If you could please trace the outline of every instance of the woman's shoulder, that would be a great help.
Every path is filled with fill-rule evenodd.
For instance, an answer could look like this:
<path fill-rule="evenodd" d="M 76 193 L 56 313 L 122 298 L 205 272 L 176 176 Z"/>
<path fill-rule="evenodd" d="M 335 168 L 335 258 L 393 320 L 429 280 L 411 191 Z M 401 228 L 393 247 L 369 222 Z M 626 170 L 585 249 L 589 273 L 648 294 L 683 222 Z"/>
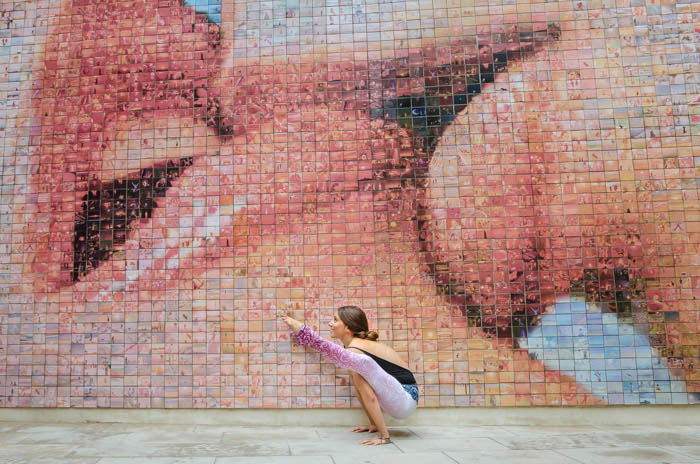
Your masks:
<path fill-rule="evenodd" d="M 367 352 L 377 356 L 389 350 L 393 351 L 389 346 L 383 343 L 377 341 L 373 341 L 365 339 L 356 338 L 352 342 L 348 348 L 356 348 Z"/>
<path fill-rule="evenodd" d="M 362 340 L 357 340 L 362 343 L 352 344 L 371 354 L 403 367 L 408 367 L 402 358 L 393 348 L 388 345 L 378 341 Z"/>

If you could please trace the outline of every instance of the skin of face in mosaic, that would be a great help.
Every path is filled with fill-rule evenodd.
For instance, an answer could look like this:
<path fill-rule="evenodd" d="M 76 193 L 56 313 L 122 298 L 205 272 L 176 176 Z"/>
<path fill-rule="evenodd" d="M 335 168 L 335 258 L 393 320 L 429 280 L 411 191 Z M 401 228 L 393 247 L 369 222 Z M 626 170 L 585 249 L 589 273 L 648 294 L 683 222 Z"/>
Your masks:
<path fill-rule="evenodd" d="M 236 13 L 223 7 L 221 27 L 177 2 L 135 10 L 131 2 L 66 2 L 51 32 L 37 80 L 31 186 L 24 212 L 22 283 L 15 287 L 18 300 L 33 307 L 47 329 L 44 362 L 54 368 L 36 394 L 48 405 L 225 406 L 270 407 L 348 405 L 347 380 L 336 381 L 333 369 L 288 348 L 285 330 L 276 323 L 273 309 L 290 309 L 319 327 L 344 303 L 372 309 L 375 326 L 422 378 L 425 406 L 464 404 L 588 404 L 603 401 L 574 378 L 549 368 L 518 347 L 516 327 L 536 325 L 561 296 L 574 294 L 616 306 L 613 312 L 656 330 L 656 348 L 687 385 L 698 379 L 690 360 L 697 355 L 696 260 L 697 189 L 687 182 L 695 171 L 689 136 L 673 134 L 676 145 L 667 145 L 668 105 L 652 106 L 642 86 L 629 87 L 620 59 L 633 46 L 620 42 L 617 55 L 595 36 L 594 20 L 564 1 L 551 10 L 481 14 L 459 31 L 470 40 L 405 40 L 400 50 L 381 42 L 358 51 L 343 45 L 304 47 L 290 60 L 262 49 L 256 58 L 241 57 L 235 41 L 227 41 Z M 429 97 L 430 87 L 467 85 L 473 63 L 492 71 L 469 104 L 453 105 L 457 114 L 434 136 L 385 113 L 402 96 Z M 623 96 L 628 107 L 649 107 L 658 129 L 638 134 L 635 115 L 610 112 L 599 101 Z M 430 72 L 458 62 L 447 81 Z M 510 34 L 519 39 L 506 45 L 488 42 Z M 25 399 L 32 389 L 19 383 L 15 387 Z M 508 58 L 499 72 L 493 56 Z M 17 377 L 29 375 L 18 365 Z"/>
<path fill-rule="evenodd" d="M 620 23 L 620 39 L 599 48 L 604 42 L 595 35 L 582 32 L 602 19 L 604 14 L 562 24 L 561 38 L 530 58 L 512 64 L 459 115 L 444 133 L 431 161 L 430 208 L 433 220 L 442 224 L 429 230 L 433 262 L 445 263 L 435 277 L 452 300 L 469 308 L 481 304 L 479 317 L 488 316 L 496 332 L 513 328 L 498 306 L 531 321 L 539 319 L 555 301 L 575 295 L 604 306 L 604 310 L 616 314 L 618 321 L 644 329 L 649 341 L 677 377 L 685 379 L 689 392 L 698 392 L 697 355 L 697 279 L 698 253 L 695 222 L 699 208 L 693 143 L 690 133 L 694 118 L 685 105 L 694 99 L 654 94 L 654 83 L 697 82 L 697 74 L 673 78 L 676 66 L 668 64 L 651 69 L 645 56 L 663 47 L 640 47 L 633 25 L 645 23 L 644 15 Z M 683 28 L 688 42 L 697 26 L 688 19 Z M 638 60 L 634 65 L 623 58 L 634 53 Z M 484 312 L 484 300 L 493 305 L 491 312 Z"/>

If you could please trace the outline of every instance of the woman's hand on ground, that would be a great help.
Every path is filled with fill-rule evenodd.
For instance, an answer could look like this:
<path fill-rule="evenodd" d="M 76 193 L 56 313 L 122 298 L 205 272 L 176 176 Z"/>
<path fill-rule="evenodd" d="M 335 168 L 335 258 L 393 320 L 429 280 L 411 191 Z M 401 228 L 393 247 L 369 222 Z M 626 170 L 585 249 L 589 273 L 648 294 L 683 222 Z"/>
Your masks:
<path fill-rule="evenodd" d="M 377 427 L 373 426 L 358 426 L 354 428 L 351 431 L 357 433 L 368 432 L 372 433 L 377 432 Z"/>
<path fill-rule="evenodd" d="M 360 442 L 362 445 L 377 446 L 383 445 L 390 444 L 392 443 L 390 437 L 376 437 L 371 439 Z"/>

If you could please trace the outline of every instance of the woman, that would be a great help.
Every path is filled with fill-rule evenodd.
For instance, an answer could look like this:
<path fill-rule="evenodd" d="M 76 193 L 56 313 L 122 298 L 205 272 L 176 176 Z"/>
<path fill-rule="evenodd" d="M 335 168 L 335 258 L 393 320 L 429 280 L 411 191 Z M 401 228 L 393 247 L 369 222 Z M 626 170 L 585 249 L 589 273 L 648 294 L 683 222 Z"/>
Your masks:
<path fill-rule="evenodd" d="M 341 340 L 343 347 L 322 338 L 303 323 L 286 315 L 281 316 L 294 333 L 293 338 L 298 344 L 316 349 L 340 367 L 350 370 L 359 399 L 372 425 L 368 427 L 356 427 L 353 432 L 378 431 L 380 436 L 360 443 L 367 445 L 380 445 L 392 443 L 383 418 L 382 409 L 395 418 L 406 418 L 415 411 L 419 395 L 415 378 L 398 354 L 389 346 L 376 342 L 378 334 L 368 329 L 367 317 L 361 309 L 355 306 L 344 306 L 339 308 L 337 313 L 329 324 L 332 337 Z"/>

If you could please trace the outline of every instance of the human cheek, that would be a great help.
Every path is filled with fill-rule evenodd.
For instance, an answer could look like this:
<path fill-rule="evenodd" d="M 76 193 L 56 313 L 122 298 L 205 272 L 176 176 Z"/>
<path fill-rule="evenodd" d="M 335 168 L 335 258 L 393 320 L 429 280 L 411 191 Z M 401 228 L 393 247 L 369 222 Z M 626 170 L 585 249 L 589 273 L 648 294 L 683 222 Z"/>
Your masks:
<path fill-rule="evenodd" d="M 111 1 L 89 18 L 82 8 L 65 2 L 64 13 L 72 17 L 71 40 L 63 40 L 63 26 L 53 26 L 45 51 L 45 70 L 35 83 L 41 91 L 33 102 L 36 118 L 41 124 L 36 143 L 40 148 L 33 156 L 39 171 L 32 176 L 32 219 L 26 227 L 26 236 L 32 244 L 27 261 L 33 263 L 25 269 L 37 282 L 37 289 L 52 291 L 69 285 L 88 270 L 74 264 L 82 259 L 75 251 L 75 230 L 79 222 L 78 216 L 91 214 L 84 198 L 90 189 L 100 192 L 114 183 L 138 178 L 145 168 L 164 167 L 168 161 L 178 163 L 206 154 L 212 141 L 202 119 L 199 123 L 198 85 L 210 70 L 211 56 L 217 53 L 210 45 L 206 20 L 176 2 L 158 7 L 144 6 L 143 23 L 133 21 L 133 1 Z M 197 50 L 185 59 L 178 59 L 184 41 Z M 134 32 L 127 42 L 121 34 L 125 26 Z M 185 18 L 191 29 L 184 31 L 177 21 Z M 160 57 L 165 50 L 171 61 L 164 62 Z M 159 31 L 157 44 L 151 29 Z M 123 235 L 116 240 L 123 245 Z M 91 269 L 100 263 L 90 262 Z M 66 67 L 74 72 L 65 72 Z"/>
<path fill-rule="evenodd" d="M 536 220 L 536 198 L 541 167 L 528 151 L 527 128 L 523 107 L 511 92 L 502 90 L 498 82 L 472 101 L 468 107 L 445 132 L 431 162 L 428 197 L 430 220 L 424 226 L 426 256 L 437 284 L 454 304 L 458 305 L 470 323 L 484 328 L 487 332 L 505 338 L 515 337 L 528 320 L 542 312 L 544 304 L 553 299 L 546 279 L 541 279 L 547 254 L 546 241 L 537 232 L 544 225 Z"/>

